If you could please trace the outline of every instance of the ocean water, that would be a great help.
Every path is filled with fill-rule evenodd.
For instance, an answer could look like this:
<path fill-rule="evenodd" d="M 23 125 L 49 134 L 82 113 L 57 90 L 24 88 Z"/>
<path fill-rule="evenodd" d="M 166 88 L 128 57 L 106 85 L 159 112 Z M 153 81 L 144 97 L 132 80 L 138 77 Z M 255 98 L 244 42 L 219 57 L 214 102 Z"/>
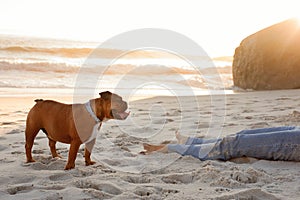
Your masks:
<path fill-rule="evenodd" d="M 68 41 L 60 40 L 19 37 L 4 35 L 0 35 L 0 95 L 5 96 L 17 95 L 21 96 L 25 95 L 52 94 L 64 95 L 81 94 L 92 94 L 101 91 L 108 90 L 119 93 L 122 95 L 141 96 L 174 95 L 212 94 L 232 91 L 231 60 L 225 59 L 195 58 L 200 66 L 193 66 L 189 60 L 185 60 L 184 56 L 180 57 L 163 51 L 151 50 L 142 50 L 127 52 L 126 50 L 114 49 L 106 49 L 96 48 L 101 44 L 90 42 Z M 114 58 L 122 52 L 122 57 Z"/>

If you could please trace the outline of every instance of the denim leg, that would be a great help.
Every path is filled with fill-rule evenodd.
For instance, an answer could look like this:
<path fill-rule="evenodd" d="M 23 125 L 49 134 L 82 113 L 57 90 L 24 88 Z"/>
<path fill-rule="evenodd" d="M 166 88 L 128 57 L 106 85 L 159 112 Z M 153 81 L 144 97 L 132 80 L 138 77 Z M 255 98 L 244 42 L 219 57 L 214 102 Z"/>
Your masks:
<path fill-rule="evenodd" d="M 299 128 L 300 127 L 290 126 L 281 126 L 283 127 L 279 127 L 265 128 L 255 129 L 247 130 L 243 130 L 237 133 L 238 134 L 251 134 L 268 133 L 281 131 L 292 130 Z"/>
<path fill-rule="evenodd" d="M 300 129 L 294 129 L 283 131 L 281 128 L 279 132 L 269 132 L 257 134 L 240 134 L 228 136 L 220 140 L 215 143 L 211 143 L 194 145 L 190 145 L 168 144 L 168 150 L 172 152 L 176 152 L 182 155 L 190 155 L 197 158 L 201 160 L 214 160 L 218 159 L 223 160 L 228 160 L 232 158 L 236 158 L 244 156 L 270 160 L 300 161 Z"/>
<path fill-rule="evenodd" d="M 213 143 L 210 143 L 206 144 L 201 144 L 191 145 L 173 144 L 169 144 L 167 145 L 169 153 L 170 152 L 174 152 L 178 153 L 183 156 L 188 155 L 192 156 L 201 160 L 206 160 L 203 158 L 205 158 L 208 152 L 210 152 L 210 151 L 214 145 Z"/>
<path fill-rule="evenodd" d="M 234 136 L 225 137 L 221 142 L 217 143 L 210 153 L 203 159 L 218 159 L 227 160 L 232 158 L 236 158 L 244 156 L 270 160 L 298 161 L 300 161 L 300 129 L 293 129 L 290 130 L 275 132 L 256 134 L 238 134 Z"/>
<path fill-rule="evenodd" d="M 188 145 L 203 144 L 211 143 L 215 143 L 220 140 L 222 139 L 217 139 L 213 138 L 211 139 L 197 138 L 189 137 L 186 143 L 184 144 Z"/>
<path fill-rule="evenodd" d="M 237 133 L 238 134 L 258 134 L 265 133 L 263 134 L 270 133 L 284 131 L 286 131 L 298 129 L 300 130 L 300 127 L 290 126 L 284 126 L 280 127 L 264 128 L 248 130 L 243 130 Z M 197 138 L 189 137 L 186 143 L 186 145 L 200 144 L 215 143 L 221 140 L 220 138 L 218 139 L 213 138 L 211 139 Z"/>

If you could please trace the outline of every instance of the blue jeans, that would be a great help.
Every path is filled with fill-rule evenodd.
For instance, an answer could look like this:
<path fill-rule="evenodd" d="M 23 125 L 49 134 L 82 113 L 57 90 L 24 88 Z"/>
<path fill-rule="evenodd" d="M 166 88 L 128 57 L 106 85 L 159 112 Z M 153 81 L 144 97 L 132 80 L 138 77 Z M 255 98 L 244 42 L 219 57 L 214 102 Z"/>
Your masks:
<path fill-rule="evenodd" d="M 300 161 L 300 127 L 288 126 L 283 127 L 267 128 L 248 130 L 244 130 L 234 135 L 230 135 L 223 138 L 215 139 L 189 138 L 185 145 L 177 144 L 168 144 L 168 150 L 171 152 L 176 152 L 182 155 L 190 155 L 201 160 L 228 160 L 234 158 L 244 157 L 243 156 L 269 160 L 298 161 Z"/>

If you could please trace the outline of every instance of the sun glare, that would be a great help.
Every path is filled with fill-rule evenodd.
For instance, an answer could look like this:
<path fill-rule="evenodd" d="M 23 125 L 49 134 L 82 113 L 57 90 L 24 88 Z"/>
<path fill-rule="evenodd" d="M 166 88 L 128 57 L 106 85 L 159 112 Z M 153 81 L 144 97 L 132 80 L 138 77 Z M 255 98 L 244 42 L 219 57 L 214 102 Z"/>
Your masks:
<path fill-rule="evenodd" d="M 233 0 L 221 1 L 216 0 L 208 1 L 192 1 L 188 3 L 176 3 L 171 0 L 167 0 L 162 2 L 157 0 L 146 5 L 137 0 L 131 2 L 136 7 L 130 6 L 125 2 L 114 0 L 105 2 L 94 0 L 89 0 L 88 2 L 67 0 L 66 1 L 50 0 L 43 1 L 33 0 L 24 1 L 20 0 L 2 0 L 0 10 L 0 33 L 37 36 L 42 37 L 95 41 L 101 42 L 117 34 L 127 31 L 140 28 L 151 27 L 162 28 L 176 31 L 185 35 L 196 41 L 210 54 L 217 56 L 230 55 L 243 38 L 261 29 L 272 25 L 293 17 L 297 18 L 300 25 L 300 14 L 296 0 L 286 0 L 274 1 L 268 0 L 262 1 L 258 0 L 238 1 Z M 166 8 L 172 4 L 172 8 L 166 12 Z M 189 23 L 196 19 L 198 23 Z M 152 14 L 155 9 L 155 15 Z M 157 6 L 158 1 L 160 6 Z"/>
<path fill-rule="evenodd" d="M 300 26 L 300 16 L 296 17 L 295 18 L 295 19 L 297 23 L 298 26 Z"/>

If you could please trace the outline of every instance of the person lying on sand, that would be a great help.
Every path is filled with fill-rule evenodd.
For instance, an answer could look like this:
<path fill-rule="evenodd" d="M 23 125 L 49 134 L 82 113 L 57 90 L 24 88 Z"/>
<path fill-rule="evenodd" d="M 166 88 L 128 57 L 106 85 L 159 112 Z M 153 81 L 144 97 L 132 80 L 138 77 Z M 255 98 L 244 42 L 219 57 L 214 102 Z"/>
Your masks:
<path fill-rule="evenodd" d="M 282 126 L 284 127 L 266 128 L 247 130 L 240 131 L 236 134 L 227 136 L 223 138 L 210 139 L 187 137 L 181 135 L 180 133 L 176 132 L 177 144 L 165 144 L 155 145 L 143 143 L 145 151 L 140 153 L 146 154 L 157 151 L 165 153 L 174 152 L 184 155 L 190 155 L 201 160 L 223 160 L 225 161 L 237 158 L 246 157 L 250 157 L 258 159 L 290 161 L 300 161 L 300 127 L 288 126 Z"/>

